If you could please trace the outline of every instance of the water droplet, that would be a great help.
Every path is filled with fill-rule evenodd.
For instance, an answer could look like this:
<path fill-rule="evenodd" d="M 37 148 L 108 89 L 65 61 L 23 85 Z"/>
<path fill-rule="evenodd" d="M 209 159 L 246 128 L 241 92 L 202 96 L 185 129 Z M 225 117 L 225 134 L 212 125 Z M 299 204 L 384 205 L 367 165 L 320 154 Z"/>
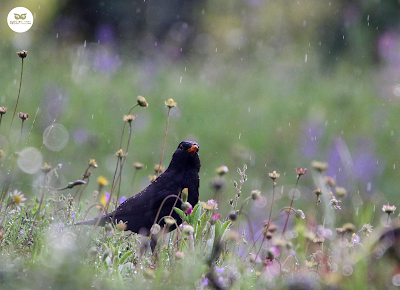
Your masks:
<path fill-rule="evenodd" d="M 43 144 L 49 149 L 53 151 L 59 151 L 65 147 L 69 139 L 68 132 L 64 126 L 60 124 L 53 124 L 48 127 L 45 130 L 43 134 Z"/>
<path fill-rule="evenodd" d="M 39 150 L 33 147 L 29 147 L 24 149 L 18 154 L 18 157 L 17 162 L 20 169 L 25 172 L 29 174 L 32 174 L 38 171 L 42 165 L 43 161 L 43 159 L 42 155 Z"/>

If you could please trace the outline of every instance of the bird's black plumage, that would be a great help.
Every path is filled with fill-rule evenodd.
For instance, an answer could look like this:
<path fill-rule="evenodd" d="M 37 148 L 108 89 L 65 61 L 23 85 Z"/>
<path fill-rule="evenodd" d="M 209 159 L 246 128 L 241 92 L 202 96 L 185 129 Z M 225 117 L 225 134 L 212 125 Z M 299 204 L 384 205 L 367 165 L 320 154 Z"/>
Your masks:
<path fill-rule="evenodd" d="M 100 218 L 96 218 L 77 222 L 76 225 L 93 225 L 97 224 L 103 226 L 108 221 L 113 220 L 114 223 L 123 222 L 127 225 L 126 230 L 147 235 L 154 223 L 158 223 L 162 226 L 165 224 L 162 218 L 171 214 L 176 220 L 178 225 L 182 222 L 181 217 L 172 209 L 176 201 L 176 207 L 180 208 L 181 204 L 180 200 L 173 197 L 166 199 L 157 219 L 155 220 L 160 207 L 164 199 L 170 195 L 178 195 L 184 188 L 188 188 L 188 202 L 193 206 L 197 205 L 199 194 L 199 178 L 200 162 L 198 154 L 199 147 L 197 143 L 190 141 L 183 141 L 179 145 L 172 157 L 169 167 L 145 189 L 124 202 L 113 212 L 111 212 Z M 173 230 L 175 226 L 168 229 Z"/>

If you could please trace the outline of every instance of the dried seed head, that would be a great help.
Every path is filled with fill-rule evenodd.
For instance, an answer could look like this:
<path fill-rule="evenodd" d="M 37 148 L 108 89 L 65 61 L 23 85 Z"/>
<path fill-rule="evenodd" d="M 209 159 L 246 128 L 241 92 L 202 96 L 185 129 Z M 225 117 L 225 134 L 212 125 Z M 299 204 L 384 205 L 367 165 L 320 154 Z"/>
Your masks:
<path fill-rule="evenodd" d="M 125 223 L 121 220 L 116 226 L 117 231 L 121 232 L 126 230 L 127 226 L 126 223 Z"/>
<path fill-rule="evenodd" d="M 274 181 L 276 181 L 274 180 L 280 177 L 280 174 L 275 171 L 271 172 L 273 173 L 269 173 L 269 177 Z"/>
<path fill-rule="evenodd" d="M 2 115 L 6 113 L 7 111 L 7 107 L 0 107 L 0 115 Z"/>
<path fill-rule="evenodd" d="M 296 168 L 295 170 L 296 172 L 299 176 L 304 175 L 306 174 L 307 170 L 307 168 Z"/>
<path fill-rule="evenodd" d="M 115 154 L 115 156 L 122 159 L 123 158 L 126 156 L 126 152 L 125 154 L 124 151 L 121 149 L 119 149 Z"/>
<path fill-rule="evenodd" d="M 165 102 L 165 106 L 171 109 L 172 108 L 177 106 L 177 104 L 172 98 L 170 99 L 169 100 Z"/>
<path fill-rule="evenodd" d="M 44 163 L 45 164 L 41 167 L 41 171 L 46 174 L 50 172 L 52 168 L 50 164 Z"/>
<path fill-rule="evenodd" d="M 95 160 L 96 159 L 90 159 L 88 163 L 90 167 L 97 168 L 98 166 Z"/>
<path fill-rule="evenodd" d="M 351 223 L 345 223 L 342 227 L 344 231 L 349 232 L 354 232 L 356 229 L 355 225 Z"/>
<path fill-rule="evenodd" d="M 27 56 L 28 52 L 24 50 L 22 51 L 17 52 L 18 56 L 22 59 L 23 59 Z"/>
<path fill-rule="evenodd" d="M 325 176 L 324 180 L 326 184 L 330 186 L 332 188 L 336 186 L 336 182 L 334 178 L 330 176 Z"/>
<path fill-rule="evenodd" d="M 28 119 L 28 113 L 24 113 L 20 112 L 19 114 L 18 112 L 18 117 L 20 118 L 24 121 Z"/>
<path fill-rule="evenodd" d="M 124 122 L 128 122 L 131 123 L 136 117 L 136 115 L 130 114 L 128 115 L 124 115 L 123 118 Z"/>
<path fill-rule="evenodd" d="M 251 196 L 253 200 L 257 200 L 261 198 L 261 191 L 259 190 L 255 190 L 251 191 Z"/>
<path fill-rule="evenodd" d="M 139 106 L 144 107 L 148 107 L 148 104 L 146 100 L 143 96 L 138 96 L 137 100 L 137 104 L 138 102 Z"/>
<path fill-rule="evenodd" d="M 138 170 L 142 169 L 144 165 L 143 164 L 139 162 L 134 162 L 136 163 L 133 163 L 134 168 Z"/>
<path fill-rule="evenodd" d="M 216 173 L 220 176 L 224 175 L 224 174 L 228 173 L 229 170 L 227 166 L 223 165 L 221 166 L 216 169 Z"/>
<path fill-rule="evenodd" d="M 320 172 L 320 173 L 326 171 L 328 167 L 328 164 L 325 162 L 316 161 L 312 161 L 311 166 L 316 170 Z"/>
<path fill-rule="evenodd" d="M 322 193 L 322 190 L 318 188 L 312 192 L 315 192 L 313 193 L 317 195 L 318 198 Z"/>

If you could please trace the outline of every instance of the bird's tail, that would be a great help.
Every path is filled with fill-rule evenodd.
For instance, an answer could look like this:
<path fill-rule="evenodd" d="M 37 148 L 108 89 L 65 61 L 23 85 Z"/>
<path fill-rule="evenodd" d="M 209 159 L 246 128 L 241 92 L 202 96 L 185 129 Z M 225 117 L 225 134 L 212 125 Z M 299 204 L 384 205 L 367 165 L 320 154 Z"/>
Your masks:
<path fill-rule="evenodd" d="M 100 217 L 102 218 L 96 217 L 98 218 L 89 219 L 76 222 L 74 225 L 93 225 L 104 226 L 106 222 L 109 218 L 107 217 Z"/>

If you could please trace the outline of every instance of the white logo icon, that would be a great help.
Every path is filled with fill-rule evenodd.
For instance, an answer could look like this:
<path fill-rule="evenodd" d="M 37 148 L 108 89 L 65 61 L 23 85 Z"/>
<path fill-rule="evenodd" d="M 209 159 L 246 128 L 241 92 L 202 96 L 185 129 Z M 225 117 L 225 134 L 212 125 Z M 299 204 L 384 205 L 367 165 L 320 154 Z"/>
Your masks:
<path fill-rule="evenodd" d="M 33 23 L 33 16 L 32 14 L 27 8 L 23 7 L 16 7 L 9 12 L 7 19 L 8 26 L 14 31 L 18 33 L 22 33 L 27 31 L 32 27 Z"/>

